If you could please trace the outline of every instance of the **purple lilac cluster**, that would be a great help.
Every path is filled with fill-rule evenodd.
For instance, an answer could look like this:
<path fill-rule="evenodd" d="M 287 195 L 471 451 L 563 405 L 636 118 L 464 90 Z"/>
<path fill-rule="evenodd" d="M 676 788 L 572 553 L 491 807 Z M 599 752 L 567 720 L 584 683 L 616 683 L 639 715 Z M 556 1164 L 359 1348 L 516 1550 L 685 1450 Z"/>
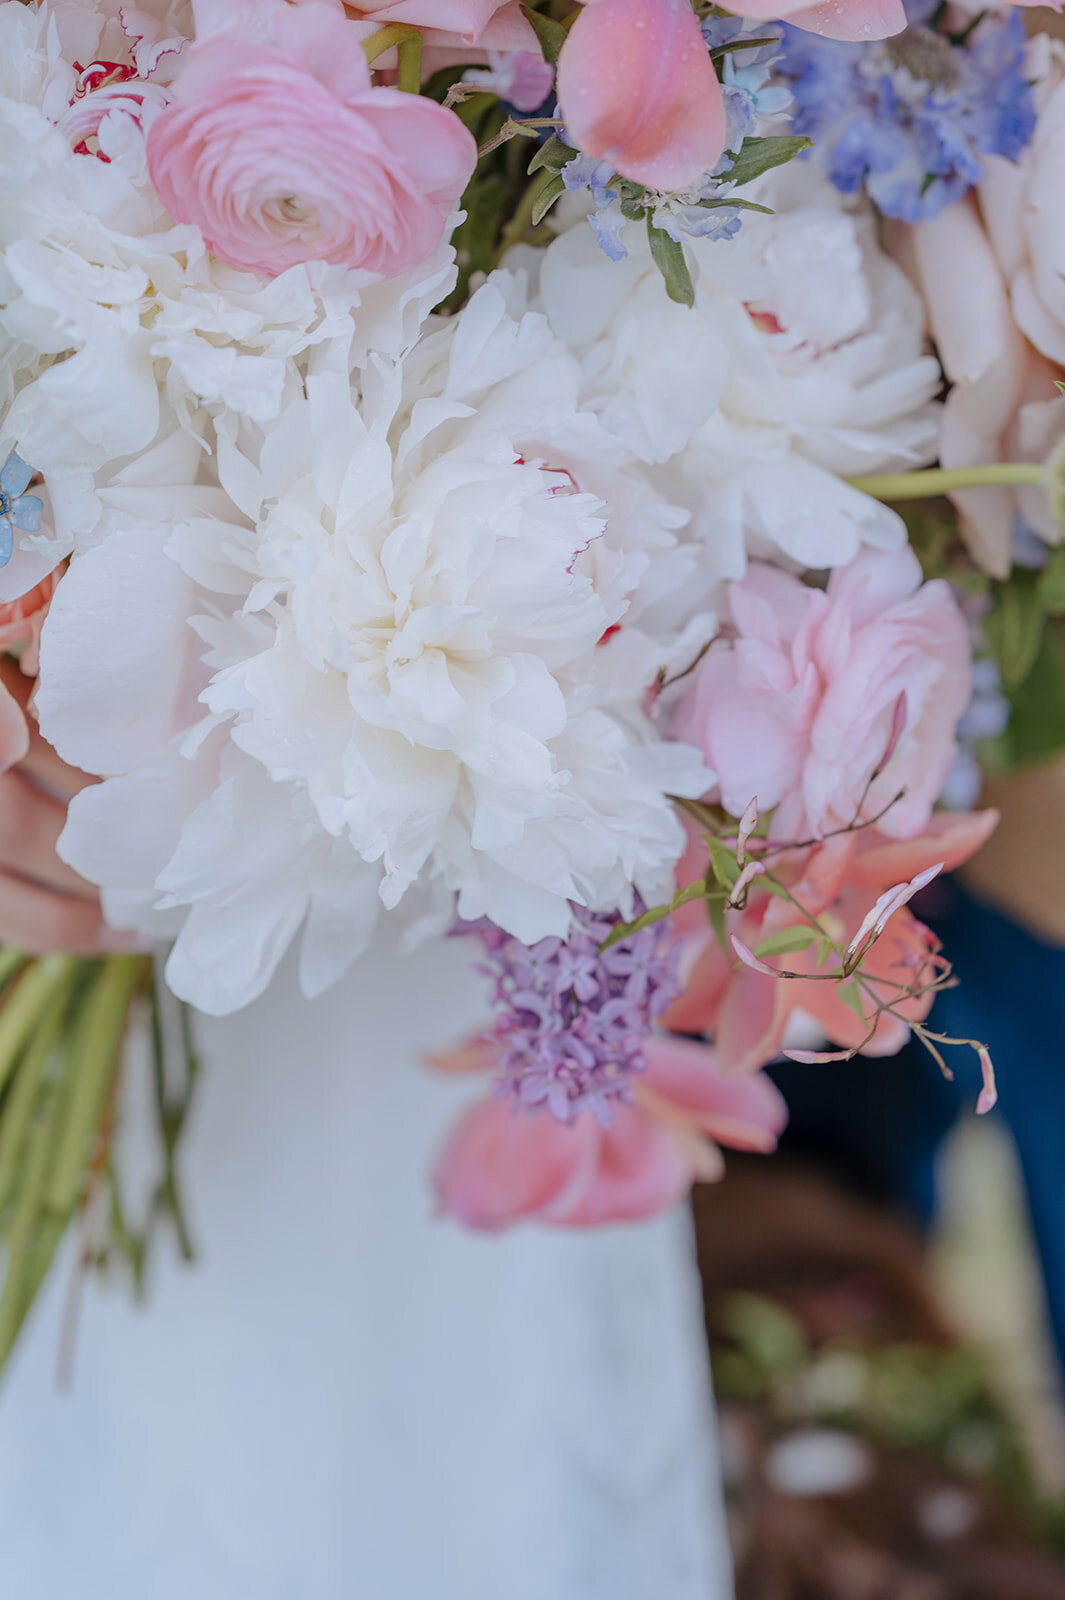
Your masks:
<path fill-rule="evenodd" d="M 679 992 L 676 952 L 665 921 L 646 928 L 602 951 L 602 945 L 619 919 L 574 907 L 575 923 L 568 938 L 546 938 L 529 947 L 488 922 L 477 927 L 488 957 L 481 967 L 493 980 L 497 1015 L 492 1033 L 500 1045 L 503 1064 L 498 1092 L 533 1112 L 545 1109 L 566 1124 L 587 1108 L 608 1127 L 614 1102 L 631 1102 L 631 1078 L 646 1066 L 644 1049 L 651 1027 Z"/>
<path fill-rule="evenodd" d="M 908 28 L 897 36 L 870 42 L 838 42 L 786 25 L 783 51 L 775 70 L 792 91 L 798 107 L 793 132 L 811 137 L 816 147 L 812 155 L 840 191 L 850 194 L 864 187 L 883 214 L 911 223 L 936 215 L 946 205 L 961 198 L 982 177 L 985 157 L 993 154 L 1016 160 L 1031 138 L 1036 114 L 1031 88 L 1025 74 L 1026 32 L 1020 15 L 990 13 L 956 37 L 940 30 L 936 0 L 907 0 Z"/>

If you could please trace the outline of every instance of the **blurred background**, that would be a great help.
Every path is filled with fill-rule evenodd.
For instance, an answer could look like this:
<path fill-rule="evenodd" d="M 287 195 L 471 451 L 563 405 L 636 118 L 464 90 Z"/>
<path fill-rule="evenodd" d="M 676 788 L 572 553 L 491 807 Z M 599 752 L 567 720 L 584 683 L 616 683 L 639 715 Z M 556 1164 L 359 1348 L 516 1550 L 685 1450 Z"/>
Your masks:
<path fill-rule="evenodd" d="M 999 831 L 956 884 L 932 885 L 919 909 L 951 954 L 960 986 L 939 996 L 933 1027 L 989 1042 L 998 1072 L 1000 1106 L 977 1120 L 978 1075 L 947 1079 L 919 1047 L 894 1058 L 772 1069 L 791 1109 L 791 1124 L 776 1158 L 732 1159 L 724 1182 L 696 1191 L 694 1206 L 719 1409 L 739 1600 L 1065 1600 L 1065 1180 L 1065 763 L 1059 759 L 987 784 L 983 799 L 1003 812 Z"/>

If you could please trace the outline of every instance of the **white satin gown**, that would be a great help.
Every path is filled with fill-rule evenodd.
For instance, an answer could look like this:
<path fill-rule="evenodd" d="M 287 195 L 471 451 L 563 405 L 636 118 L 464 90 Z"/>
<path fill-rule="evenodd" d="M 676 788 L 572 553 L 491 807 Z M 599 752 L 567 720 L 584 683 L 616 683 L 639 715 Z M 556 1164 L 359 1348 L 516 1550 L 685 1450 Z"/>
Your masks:
<path fill-rule="evenodd" d="M 476 1237 L 435 1216 L 425 1176 L 442 1134 L 473 1086 L 435 1078 L 419 1065 L 424 1050 L 452 1043 L 485 1018 L 483 993 L 462 947 L 443 943 L 402 959 L 385 939 L 339 989 L 308 1005 L 286 970 L 263 1000 L 238 1016 L 200 1023 L 205 1070 L 184 1152 L 183 1180 L 199 1254 L 188 1268 L 165 1238 L 156 1258 L 148 1305 L 134 1306 L 124 1284 L 89 1280 L 83 1292 L 70 1390 L 57 1388 L 56 1367 L 71 1259 L 61 1262 L 17 1349 L 0 1396 L 0 1595 L 11 1600 L 728 1600 L 732 1597 L 690 1225 L 683 1211 L 643 1224 L 568 1235 L 525 1226 L 501 1237 Z"/>

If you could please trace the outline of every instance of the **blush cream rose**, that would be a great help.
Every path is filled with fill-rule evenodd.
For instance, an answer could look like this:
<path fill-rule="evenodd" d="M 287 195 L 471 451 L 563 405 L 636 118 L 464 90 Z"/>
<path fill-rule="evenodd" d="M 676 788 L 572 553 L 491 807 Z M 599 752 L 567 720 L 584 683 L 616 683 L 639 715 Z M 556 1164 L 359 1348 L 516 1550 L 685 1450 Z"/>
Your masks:
<path fill-rule="evenodd" d="M 196 39 L 170 106 L 153 122 L 148 139 L 149 172 L 160 197 L 176 221 L 198 225 L 212 253 L 225 262 L 273 277 L 299 263 L 317 259 L 395 277 L 431 255 L 477 162 L 475 141 L 456 116 L 431 100 L 374 84 L 358 36 L 338 0 L 310 0 L 298 6 L 265 0 L 256 10 L 255 30 L 225 26 Z"/>

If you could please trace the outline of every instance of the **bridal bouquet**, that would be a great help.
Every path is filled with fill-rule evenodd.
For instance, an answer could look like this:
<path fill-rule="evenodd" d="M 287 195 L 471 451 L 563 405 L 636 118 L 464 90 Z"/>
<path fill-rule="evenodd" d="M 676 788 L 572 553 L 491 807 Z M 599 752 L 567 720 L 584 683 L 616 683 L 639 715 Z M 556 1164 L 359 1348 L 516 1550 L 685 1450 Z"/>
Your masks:
<path fill-rule="evenodd" d="M 112 956 L 57 955 L 42 912 L 39 957 L 0 955 L 0 1222 L 7 1241 L 0 1352 L 5 1354 L 70 1218 L 101 1216 L 135 1256 L 110 1155 L 120 1048 L 130 1006 L 151 1006 L 166 1168 L 157 1198 L 180 1221 L 172 1158 L 196 1061 L 174 1008 L 229 1012 L 260 996 L 292 945 L 308 997 L 339 980 L 389 917 L 412 939 L 463 937 L 491 982 L 494 1018 L 438 1065 L 485 1073 L 486 1094 L 453 1132 L 434 1177 L 441 1206 L 473 1226 L 578 1225 L 649 1215 L 720 1169 L 719 1144 L 771 1150 L 786 1110 L 761 1068 L 780 1053 L 820 1060 L 894 1052 L 914 1033 L 942 1065 L 955 1045 L 977 1050 L 992 1106 L 992 1064 L 978 1041 L 943 1039 L 925 1020 L 950 964 L 909 903 L 924 885 L 974 852 L 996 820 L 978 811 L 979 755 L 1005 763 L 1064 743 L 1058 442 L 1065 434 L 1065 238 L 1055 186 L 1065 147 L 1065 56 L 1005 5 L 970 15 L 958 0 L 747 0 L 742 18 L 695 0 L 0 0 L 0 646 L 9 654 L 0 699 L 0 750 L 9 766 L 48 747 L 93 779 L 72 798 L 59 853 L 101 896 Z"/>

